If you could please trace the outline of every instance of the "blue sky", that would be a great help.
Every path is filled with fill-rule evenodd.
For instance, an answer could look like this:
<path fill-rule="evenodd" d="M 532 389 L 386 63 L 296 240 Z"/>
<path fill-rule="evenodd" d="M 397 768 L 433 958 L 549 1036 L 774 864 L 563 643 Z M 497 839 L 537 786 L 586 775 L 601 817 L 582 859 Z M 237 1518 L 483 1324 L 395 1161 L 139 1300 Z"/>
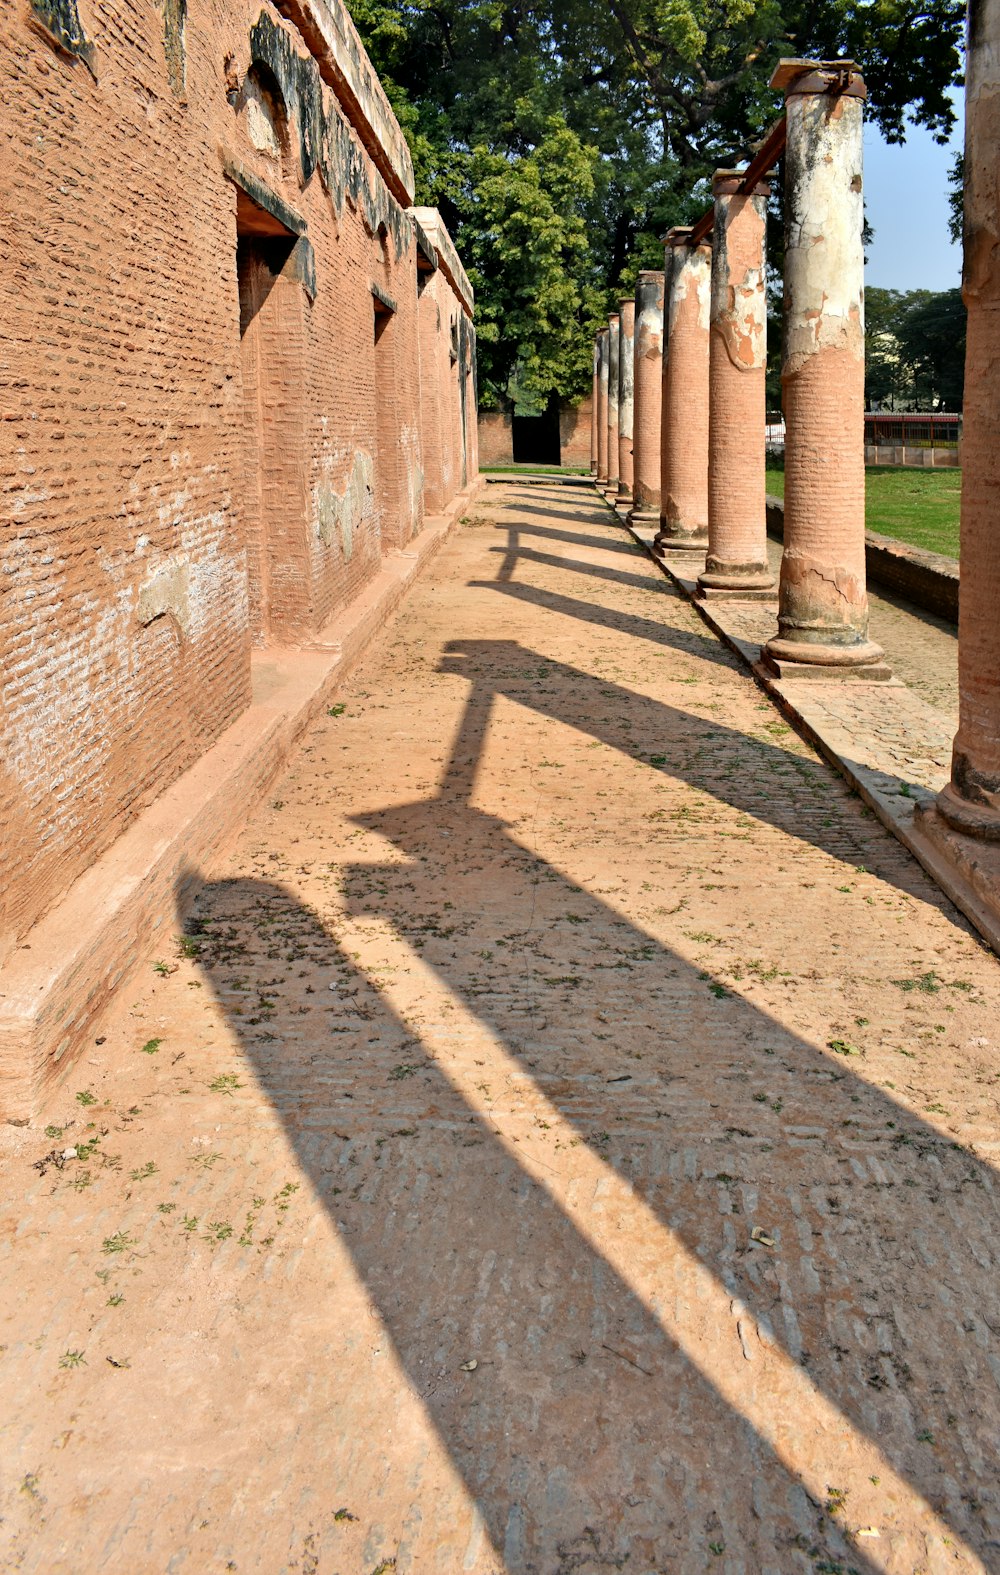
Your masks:
<path fill-rule="evenodd" d="M 865 124 L 864 177 L 867 217 L 876 237 L 868 250 L 867 285 L 904 290 L 919 288 L 946 290 L 960 285 L 961 248 L 952 244 L 948 235 L 947 174 L 955 152 L 962 144 L 961 120 L 948 147 L 941 148 L 924 129 L 909 127 L 905 145 L 887 145 L 873 125 Z M 957 94 L 957 106 L 961 117 L 962 93 Z"/>

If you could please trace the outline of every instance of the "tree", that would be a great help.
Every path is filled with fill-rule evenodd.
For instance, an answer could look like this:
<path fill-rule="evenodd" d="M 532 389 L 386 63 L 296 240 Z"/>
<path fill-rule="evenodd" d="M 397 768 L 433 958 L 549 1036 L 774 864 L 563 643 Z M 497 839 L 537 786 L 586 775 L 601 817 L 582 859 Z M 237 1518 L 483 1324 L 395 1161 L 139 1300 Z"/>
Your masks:
<path fill-rule="evenodd" d="M 906 292 L 868 288 L 865 299 L 866 331 L 866 403 L 889 403 L 892 408 L 961 410 L 963 397 L 966 315 L 960 289 L 938 292 L 919 290 Z"/>
<path fill-rule="evenodd" d="M 662 267 L 662 234 L 672 224 L 691 222 L 708 204 L 711 171 L 739 156 L 774 120 L 781 107 L 766 84 L 782 54 L 856 58 L 868 81 L 870 112 L 890 140 L 902 140 L 908 116 L 946 139 L 954 120 L 948 89 L 958 80 L 964 8 L 959 0 L 519 0 L 349 0 L 353 16 L 411 145 L 419 200 L 439 207 L 473 274 L 477 290 L 485 404 L 518 396 L 537 402 L 544 387 L 570 396 L 585 392 L 590 378 L 589 339 L 618 295 L 630 290 L 640 267 Z"/>
<path fill-rule="evenodd" d="M 966 331 L 966 313 L 960 290 L 956 288 L 945 292 L 912 292 L 898 318 L 896 333 L 902 357 L 911 369 L 913 378 L 914 401 L 919 408 L 962 409 Z"/>

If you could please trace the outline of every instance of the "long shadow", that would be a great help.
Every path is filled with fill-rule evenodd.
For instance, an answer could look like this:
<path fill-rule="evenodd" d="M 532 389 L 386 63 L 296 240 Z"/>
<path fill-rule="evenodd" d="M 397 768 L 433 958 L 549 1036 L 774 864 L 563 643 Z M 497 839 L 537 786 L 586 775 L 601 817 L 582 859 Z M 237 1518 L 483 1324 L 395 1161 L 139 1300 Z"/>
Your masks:
<path fill-rule="evenodd" d="M 673 706 L 510 641 L 453 641 L 447 645 L 442 669 L 570 726 L 648 766 L 653 773 L 665 772 L 704 793 L 825 852 L 850 866 L 877 864 L 879 846 L 886 844 L 878 822 L 849 830 L 831 818 L 828 791 L 832 773 L 821 761 L 793 755 L 767 740 Z M 911 896 L 917 886 L 927 892 L 927 881 L 916 862 L 898 860 L 895 844 L 888 844 L 892 859 L 874 872 Z M 954 925 L 967 933 L 967 922 L 936 889 L 927 894 Z M 783 775 L 790 781 L 790 791 L 775 797 L 772 784 Z M 701 647 L 689 646 L 690 655 L 701 658 Z M 501 588 L 520 597 L 522 586 Z M 623 627 L 631 633 L 630 615 L 624 614 Z M 562 610 L 555 598 L 551 610 Z"/>
<path fill-rule="evenodd" d="M 552 527 L 519 523 L 514 526 L 498 520 L 495 528 L 515 531 L 522 535 L 534 536 L 634 558 L 638 556 L 638 550 L 631 538 L 625 539 L 619 535 L 615 536 L 607 535 L 602 536 L 590 535 L 579 532 L 559 530 Z"/>
<path fill-rule="evenodd" d="M 394 857 L 347 867 L 344 888 L 354 920 L 390 926 L 441 993 L 422 991 L 410 1012 L 392 1004 L 292 895 L 263 883 L 231 882 L 209 892 L 211 916 L 224 928 L 233 906 L 259 912 L 261 968 L 273 972 L 274 939 L 284 933 L 324 990 L 333 970 L 342 986 L 325 1028 L 306 1036 L 291 997 L 258 1036 L 243 1016 L 233 1020 L 262 1084 L 283 1112 L 304 1168 L 339 1224 L 402 1361 L 512 1572 L 610 1568 L 666 1569 L 720 1546 L 739 1548 L 746 1569 L 875 1568 L 823 1518 L 823 1487 L 837 1486 L 839 1418 L 879 1446 L 901 1485 L 907 1484 L 996 1569 L 996 1505 L 982 1489 L 995 1439 L 995 1204 L 990 1170 L 891 1098 L 678 956 L 524 846 L 501 820 L 473 806 L 476 776 L 497 695 L 506 695 L 634 754 L 600 709 L 641 719 L 648 701 L 506 642 L 464 642 L 445 663 L 469 681 L 468 704 L 436 796 L 355 818 L 392 845 Z M 611 1194 L 612 1210 L 638 1214 L 625 1233 L 608 1222 L 585 1159 L 568 1162 L 574 1141 L 627 1191 Z M 753 1340 L 773 1341 L 788 1360 L 759 1374 Z M 528 1150 L 554 1114 L 563 1127 L 563 1146 Z M 581 1183 L 571 1213 L 563 1204 L 562 1172 Z M 485 1369 L 473 1390 L 460 1364 L 473 1356 Z M 751 1241 L 761 1224 L 774 1248 Z M 702 1268 L 712 1286 L 693 1289 Z"/>
<path fill-rule="evenodd" d="M 815 1567 L 875 1575 L 878 1569 L 847 1541 L 816 1494 L 705 1375 L 653 1306 L 573 1222 L 539 1163 L 528 1167 L 517 1157 L 503 1117 L 469 1102 L 448 1052 L 460 1037 L 450 1019 L 425 1033 L 393 1008 L 314 912 L 278 883 L 249 879 L 206 884 L 197 899 L 202 963 L 213 985 L 238 956 L 242 983 L 274 1004 L 276 961 L 296 963 L 297 989 L 323 1001 L 332 974 L 340 986 L 327 1023 L 306 1032 L 291 997 L 256 1030 L 244 1015 L 230 1019 L 263 1091 L 280 1111 L 302 1171 L 335 1223 L 410 1384 L 468 1490 L 507 1575 L 568 1575 L 581 1571 L 699 1569 L 730 1548 L 741 1570 Z M 405 894 L 409 864 L 392 867 L 391 916 L 436 968 L 446 927 L 437 905 L 418 924 Z M 519 883 L 516 916 L 499 903 L 490 916 L 502 924 L 521 920 L 536 861 L 509 842 L 504 847 L 507 897 Z M 404 1493 L 424 1496 L 417 1481 L 397 1491 L 401 1519 L 413 1519 Z M 353 878 L 382 880 L 388 870 L 359 865 Z M 456 930 L 469 935 L 469 911 L 457 903 Z M 435 1506 L 447 1522 L 462 1512 L 457 1503 Z M 489 817 L 476 818 L 479 833 L 501 830 Z M 627 1156 L 608 1153 L 608 1164 L 625 1167 Z M 650 1252 L 636 1240 L 636 1264 Z M 375 1438 L 372 1470 L 382 1467 Z M 474 1530 L 464 1564 L 474 1559 Z"/>
<path fill-rule="evenodd" d="M 568 518 L 579 519 L 582 515 L 595 525 L 615 526 L 620 530 L 621 522 L 615 512 L 601 500 L 596 500 L 592 503 L 583 504 L 578 500 L 574 500 L 576 506 L 562 510 L 541 507 L 524 502 L 519 498 L 508 503 L 507 501 L 493 507 L 508 508 L 516 511 L 519 517 L 527 515 L 545 519 L 549 518 L 564 521 Z M 567 506 L 571 502 L 567 498 Z"/>
<path fill-rule="evenodd" d="M 715 637 L 673 628 L 670 624 L 544 589 L 526 582 L 498 581 L 469 581 L 470 588 L 496 591 L 520 601 L 603 628 L 620 632 L 738 671 L 739 663 Z M 676 596 L 667 583 L 663 581 L 664 594 Z M 646 581 L 648 585 L 657 588 L 657 581 Z"/>
<path fill-rule="evenodd" d="M 540 564 L 578 573 L 616 584 L 648 590 L 657 583 L 649 574 L 632 573 L 600 564 L 590 563 L 543 552 L 532 548 L 519 546 L 515 549 L 496 546 L 489 549 L 492 553 L 501 553 L 508 557 L 514 552 L 517 560 Z"/>

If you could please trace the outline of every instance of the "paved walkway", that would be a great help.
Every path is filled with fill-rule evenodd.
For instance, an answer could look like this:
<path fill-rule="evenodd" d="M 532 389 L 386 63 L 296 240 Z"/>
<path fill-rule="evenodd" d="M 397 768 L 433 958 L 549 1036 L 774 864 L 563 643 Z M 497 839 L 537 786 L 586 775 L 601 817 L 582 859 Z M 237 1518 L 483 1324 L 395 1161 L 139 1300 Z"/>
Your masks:
<path fill-rule="evenodd" d="M 4 1424 L 0 1567 L 51 1575 L 86 1572 L 515 1575 L 1000 1570 L 997 1109 L 1000 1086 L 1000 968 L 916 864 L 796 734 L 603 508 L 572 488 L 492 487 L 432 565 L 385 638 L 301 749 L 225 868 L 212 871 L 182 946 L 167 934 L 39 1125 L 3 1131 L 0 1411 Z"/>

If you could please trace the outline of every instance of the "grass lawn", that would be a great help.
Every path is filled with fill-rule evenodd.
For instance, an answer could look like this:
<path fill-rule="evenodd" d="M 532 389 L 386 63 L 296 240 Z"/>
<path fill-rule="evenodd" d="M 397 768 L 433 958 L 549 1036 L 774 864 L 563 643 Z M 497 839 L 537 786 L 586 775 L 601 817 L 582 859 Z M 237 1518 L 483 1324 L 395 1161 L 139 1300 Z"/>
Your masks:
<path fill-rule="evenodd" d="M 866 469 L 866 523 L 869 530 L 954 558 L 959 556 L 959 514 L 961 490 L 961 471 L 957 469 L 926 470 L 886 466 Z M 780 496 L 784 494 L 784 471 L 767 466 L 767 492 Z"/>

